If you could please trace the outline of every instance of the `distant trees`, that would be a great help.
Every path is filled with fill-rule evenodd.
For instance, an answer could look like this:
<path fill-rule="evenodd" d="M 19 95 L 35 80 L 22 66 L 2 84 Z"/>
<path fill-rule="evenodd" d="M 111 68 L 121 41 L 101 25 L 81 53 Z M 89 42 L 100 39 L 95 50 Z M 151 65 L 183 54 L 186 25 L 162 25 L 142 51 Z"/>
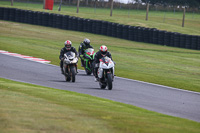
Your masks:
<path fill-rule="evenodd" d="M 192 7 L 199 7 L 200 5 L 200 0 L 134 0 L 138 2 L 139 1 L 146 3 L 149 2 L 151 4 L 155 5 L 156 4 L 163 5 L 167 6 L 167 5 L 171 6 L 170 5 L 176 6 L 175 5 L 187 6 Z"/>

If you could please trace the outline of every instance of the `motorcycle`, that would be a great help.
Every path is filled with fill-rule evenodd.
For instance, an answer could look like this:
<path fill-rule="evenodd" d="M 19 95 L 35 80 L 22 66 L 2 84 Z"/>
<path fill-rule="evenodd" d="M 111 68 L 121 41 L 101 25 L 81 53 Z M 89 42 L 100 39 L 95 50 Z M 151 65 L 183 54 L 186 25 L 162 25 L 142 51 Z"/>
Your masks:
<path fill-rule="evenodd" d="M 63 67 L 64 74 L 66 81 L 68 81 L 72 80 L 72 82 L 75 82 L 75 76 L 77 73 L 77 65 L 78 59 L 75 54 L 74 52 L 70 51 L 64 54 Z"/>
<path fill-rule="evenodd" d="M 98 75 L 100 88 L 105 89 L 106 87 L 107 86 L 109 90 L 112 90 L 113 85 L 112 84 L 112 83 L 114 79 L 114 69 L 115 63 L 111 60 L 112 59 L 106 56 L 105 56 L 101 58 L 100 61 L 98 71 Z"/>
<path fill-rule="evenodd" d="M 87 75 L 92 75 L 90 74 L 94 72 L 93 69 L 93 64 L 95 53 L 93 48 L 89 48 L 85 50 L 84 66 L 85 71 Z"/>

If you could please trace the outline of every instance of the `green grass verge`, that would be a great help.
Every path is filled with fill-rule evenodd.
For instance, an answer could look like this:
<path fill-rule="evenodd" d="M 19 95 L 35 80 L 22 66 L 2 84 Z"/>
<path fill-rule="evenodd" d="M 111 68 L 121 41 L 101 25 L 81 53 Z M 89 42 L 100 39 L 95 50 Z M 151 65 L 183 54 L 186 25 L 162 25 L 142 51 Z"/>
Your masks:
<path fill-rule="evenodd" d="M 143 109 L 129 105 L 87 95 L 68 91 L 60 90 L 24 83 L 17 82 L 0 78 L 0 133 L 17 133 L 28 132 L 32 133 L 39 132 L 58 133 L 69 132 L 84 133 L 88 132 L 95 133 L 139 133 L 187 133 L 200 133 L 200 123 L 180 118 L 165 115 Z"/>
<path fill-rule="evenodd" d="M 74 47 L 77 49 L 83 39 L 87 37 L 87 38 L 91 39 L 91 43 L 97 51 L 102 44 L 107 45 L 109 50 L 112 54 L 114 61 L 116 61 L 116 75 L 122 77 L 144 81 L 159 84 L 178 88 L 182 89 L 195 91 L 200 92 L 200 59 L 200 51 L 170 47 L 163 46 L 136 42 L 99 35 L 96 35 L 87 33 L 64 30 L 39 26 L 30 25 L 11 22 L 4 21 L 0 21 L 0 49 L 18 53 L 26 55 L 38 57 L 46 59 L 51 60 L 53 65 L 59 65 L 59 61 L 58 57 L 60 53 L 60 49 L 64 46 L 64 41 L 68 39 L 72 41 Z M 84 69 L 80 65 L 79 61 L 79 69 Z"/>
<path fill-rule="evenodd" d="M 163 30 L 182 33 L 187 34 L 196 35 L 200 35 L 200 14 L 198 13 L 192 13 L 186 12 L 185 25 L 185 27 L 182 27 L 182 21 L 183 13 L 181 12 L 172 13 L 174 12 L 151 11 L 150 9 L 149 16 L 149 20 L 145 22 L 146 12 L 147 11 L 139 10 L 114 9 L 113 11 L 113 15 L 114 16 L 110 17 L 110 9 L 102 8 L 97 8 L 95 11 L 94 8 L 82 7 L 80 7 L 78 15 L 76 12 L 76 6 L 62 6 L 62 11 L 58 12 L 58 6 L 60 5 L 54 5 L 54 7 L 53 11 L 45 10 L 41 9 L 44 7 L 41 3 L 36 4 L 36 3 L 23 2 L 25 3 L 18 2 L 14 2 L 14 4 L 13 8 L 20 8 L 28 10 L 43 11 L 49 12 L 52 13 L 56 13 L 74 16 L 83 18 L 87 18 L 107 21 L 129 25 L 147 27 L 153 28 L 157 28 L 161 30 Z M 11 7 L 10 5 L 10 1 L 0 1 L 0 6 Z"/>

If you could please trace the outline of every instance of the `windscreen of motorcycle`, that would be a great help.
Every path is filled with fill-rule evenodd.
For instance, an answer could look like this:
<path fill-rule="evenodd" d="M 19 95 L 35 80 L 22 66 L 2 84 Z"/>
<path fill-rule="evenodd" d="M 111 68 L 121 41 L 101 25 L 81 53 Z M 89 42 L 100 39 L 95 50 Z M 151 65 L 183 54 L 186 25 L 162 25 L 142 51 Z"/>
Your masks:
<path fill-rule="evenodd" d="M 66 53 L 65 52 L 64 56 L 71 60 L 75 58 L 75 53 L 71 51 L 70 51 Z"/>
<path fill-rule="evenodd" d="M 114 64 L 109 57 L 105 56 L 106 57 L 102 57 L 100 60 L 100 67 L 105 68 L 103 69 L 108 69 L 114 67 Z"/>
<path fill-rule="evenodd" d="M 86 54 L 91 56 L 92 55 L 94 54 L 94 49 L 93 48 L 89 48 L 85 50 L 85 52 Z"/>

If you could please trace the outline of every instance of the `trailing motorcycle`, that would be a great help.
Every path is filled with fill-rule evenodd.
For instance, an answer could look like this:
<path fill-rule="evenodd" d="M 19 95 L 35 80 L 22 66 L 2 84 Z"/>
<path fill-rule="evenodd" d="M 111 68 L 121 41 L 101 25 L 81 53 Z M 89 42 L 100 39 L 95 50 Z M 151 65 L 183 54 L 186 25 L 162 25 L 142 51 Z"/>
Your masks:
<path fill-rule="evenodd" d="M 78 59 L 75 54 L 74 52 L 70 51 L 64 54 L 63 66 L 63 69 L 66 81 L 71 81 L 72 79 L 72 82 L 75 82 L 75 76 L 77 73 L 77 65 Z"/>
<path fill-rule="evenodd" d="M 112 59 L 106 56 L 105 56 L 101 58 L 100 61 L 98 71 L 99 84 L 102 89 L 105 89 L 106 87 L 107 86 L 109 90 L 112 90 L 113 85 L 112 84 L 112 83 L 114 79 L 114 69 L 115 63 L 111 60 Z"/>
<path fill-rule="evenodd" d="M 84 56 L 85 54 L 84 59 L 84 68 L 87 75 L 91 75 L 92 72 L 93 74 L 93 64 L 95 53 L 93 48 L 89 48 L 85 50 L 85 53 Z"/>

